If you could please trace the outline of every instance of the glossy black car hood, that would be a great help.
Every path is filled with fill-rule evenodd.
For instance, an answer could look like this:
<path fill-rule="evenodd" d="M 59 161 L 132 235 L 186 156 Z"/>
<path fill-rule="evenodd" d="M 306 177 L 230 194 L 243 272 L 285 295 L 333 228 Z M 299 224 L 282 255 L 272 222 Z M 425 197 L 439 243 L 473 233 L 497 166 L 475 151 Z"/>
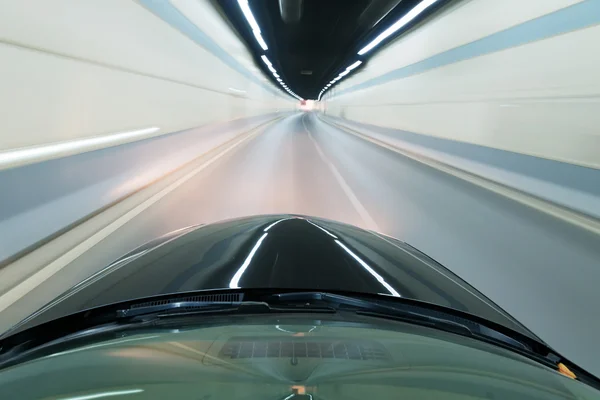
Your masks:
<path fill-rule="evenodd" d="M 28 319 L 24 325 L 31 326 L 89 308 L 127 300 L 165 294 L 224 288 L 270 288 L 320 290 L 341 290 L 404 297 L 465 311 L 529 334 L 525 329 L 480 293 L 445 268 L 407 244 L 388 237 L 348 225 L 311 217 L 287 215 L 267 215 L 233 220 L 180 230 L 157 239 L 135 250 L 73 288 Z"/>

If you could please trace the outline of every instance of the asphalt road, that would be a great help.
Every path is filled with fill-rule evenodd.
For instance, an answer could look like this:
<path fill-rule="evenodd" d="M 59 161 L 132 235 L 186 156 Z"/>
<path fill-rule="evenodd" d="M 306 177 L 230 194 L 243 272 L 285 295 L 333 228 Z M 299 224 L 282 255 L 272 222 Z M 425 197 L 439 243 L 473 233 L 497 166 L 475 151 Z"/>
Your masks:
<path fill-rule="evenodd" d="M 376 230 L 401 239 L 427 253 L 484 293 L 552 346 L 595 374 L 600 375 L 600 365 L 597 339 L 600 335 L 600 320 L 597 309 L 600 299 L 597 283 L 600 279 L 600 238 L 581 229 L 346 133 L 323 122 L 311 114 L 297 114 L 268 126 L 263 133 L 217 161 L 139 215 L 0 314 L 0 327 L 5 328 L 36 309 L 65 289 L 97 271 L 128 250 L 160 234 L 196 223 L 207 223 L 233 217 L 269 213 L 298 213 L 328 218 Z"/>

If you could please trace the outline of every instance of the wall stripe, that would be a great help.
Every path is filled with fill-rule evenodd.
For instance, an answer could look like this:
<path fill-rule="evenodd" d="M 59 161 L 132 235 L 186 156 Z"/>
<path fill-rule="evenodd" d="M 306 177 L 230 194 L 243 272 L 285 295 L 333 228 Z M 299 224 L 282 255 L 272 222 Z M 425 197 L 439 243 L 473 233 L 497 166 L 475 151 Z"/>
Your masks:
<path fill-rule="evenodd" d="M 473 58 L 548 38 L 554 36 L 600 24 L 600 0 L 587 0 L 523 23 L 467 44 L 451 49 L 410 65 L 392 71 L 351 87 L 341 90 L 331 96 L 331 98 L 352 92 L 384 84 L 391 81 L 401 79 L 430 70 Z"/>
<path fill-rule="evenodd" d="M 224 50 L 196 25 L 186 17 L 175 7 L 169 1 L 145 0 L 139 0 L 142 5 L 164 21 L 185 35 L 197 44 L 204 48 L 231 68 L 258 85 L 263 87 L 272 93 L 284 98 L 284 94 L 260 80 L 243 66 L 232 56 Z"/>

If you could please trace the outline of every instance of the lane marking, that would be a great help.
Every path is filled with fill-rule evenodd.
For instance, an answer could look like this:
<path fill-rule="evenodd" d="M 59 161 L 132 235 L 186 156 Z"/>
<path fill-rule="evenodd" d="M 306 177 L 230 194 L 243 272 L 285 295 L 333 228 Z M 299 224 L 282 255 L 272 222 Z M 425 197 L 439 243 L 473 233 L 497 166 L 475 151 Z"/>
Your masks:
<path fill-rule="evenodd" d="M 600 235 L 600 222 L 590 217 L 586 216 L 517 190 L 495 182 L 489 179 L 461 169 L 453 167 L 431 158 L 411 151 L 400 148 L 383 141 L 369 137 L 365 134 L 332 121 L 325 121 L 319 118 L 320 121 L 334 126 L 343 131 L 359 138 L 402 155 L 408 158 L 462 180 L 539 211 L 593 233 Z"/>
<path fill-rule="evenodd" d="M 108 225 L 70 250 L 65 253 L 45 267 L 18 284 L 0 296 L 0 313 L 23 297 L 83 254 L 104 239 L 145 210 L 203 170 L 240 145 L 257 136 L 266 129 L 267 124 L 255 128 L 246 133 L 244 137 L 235 141 L 201 165 L 197 167 L 149 198 Z"/>
<path fill-rule="evenodd" d="M 335 166 L 328 159 L 316 141 L 312 136 L 305 123 L 303 115 L 302 119 L 302 123 L 310 139 L 316 148 L 319 155 L 324 162 L 329 167 L 337 181 L 359 215 L 363 220 L 368 228 L 374 230 L 379 231 L 379 227 L 367 210 L 354 193 Z"/>

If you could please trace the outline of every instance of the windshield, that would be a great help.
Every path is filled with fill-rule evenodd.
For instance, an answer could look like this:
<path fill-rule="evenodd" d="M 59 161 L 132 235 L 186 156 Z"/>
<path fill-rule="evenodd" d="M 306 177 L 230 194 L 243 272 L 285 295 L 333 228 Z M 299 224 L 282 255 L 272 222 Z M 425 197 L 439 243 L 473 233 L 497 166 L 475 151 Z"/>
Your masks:
<path fill-rule="evenodd" d="M 520 343 L 522 338 L 545 350 L 543 362 L 600 377 L 598 305 L 600 301 L 600 110 L 598 106 L 600 74 L 600 0 L 19 0 L 0 3 L 0 362 L 81 331 L 119 322 L 113 305 L 196 297 L 252 292 L 323 292 L 404 306 L 394 318 L 488 342 L 487 329 Z M 85 318 L 109 307 L 101 322 Z"/>
<path fill-rule="evenodd" d="M 122 399 L 181 398 L 208 398 L 215 397 L 233 399 L 253 398 L 282 399 L 295 394 L 311 396 L 314 400 L 327 399 L 359 398 L 368 395 L 386 399 L 396 399 L 400 396 L 455 399 L 490 398 L 524 399 L 599 398 L 597 391 L 508 351 L 467 339 L 457 339 L 451 335 L 413 326 L 359 325 L 353 320 L 354 326 L 320 315 L 318 320 L 284 317 L 274 319 L 255 317 L 250 325 L 239 320 L 232 323 L 211 319 L 209 327 L 164 328 L 131 333 L 114 339 L 90 342 L 74 348 L 67 347 L 57 348 L 42 358 L 12 368 L 0 374 L 0 395 L 4 398 L 45 398 L 78 399 L 115 396 Z M 39 384 L 27 385 L 27 378 L 35 376 Z"/>

